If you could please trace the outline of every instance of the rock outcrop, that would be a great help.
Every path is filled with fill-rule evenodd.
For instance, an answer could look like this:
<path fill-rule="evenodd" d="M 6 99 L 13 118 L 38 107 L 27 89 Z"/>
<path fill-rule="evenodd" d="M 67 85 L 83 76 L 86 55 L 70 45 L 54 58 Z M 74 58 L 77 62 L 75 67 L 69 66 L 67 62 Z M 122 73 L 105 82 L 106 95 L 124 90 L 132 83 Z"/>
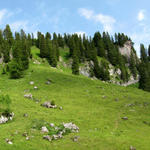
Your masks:
<path fill-rule="evenodd" d="M 132 48 L 132 42 L 131 41 L 127 41 L 124 45 L 124 46 L 119 48 L 120 53 L 125 56 L 129 59 L 130 59 Z"/>

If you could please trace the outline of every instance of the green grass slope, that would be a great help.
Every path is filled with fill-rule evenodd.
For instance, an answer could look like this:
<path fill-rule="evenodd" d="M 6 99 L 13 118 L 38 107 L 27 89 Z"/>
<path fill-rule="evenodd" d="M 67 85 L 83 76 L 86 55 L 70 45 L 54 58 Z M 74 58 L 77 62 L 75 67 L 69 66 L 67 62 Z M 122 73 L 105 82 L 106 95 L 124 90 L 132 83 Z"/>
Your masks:
<path fill-rule="evenodd" d="M 91 79 L 81 76 L 74 76 L 67 72 L 61 72 L 61 69 L 55 69 L 50 67 L 47 63 L 39 64 L 35 64 L 31 62 L 29 70 L 25 74 L 24 78 L 17 80 L 11 80 L 5 75 L 0 75 L 0 94 L 9 94 L 12 100 L 12 108 L 15 115 L 14 120 L 6 124 L 0 125 L 0 150 L 74 150 L 128 150 L 131 144 L 139 150 L 150 150 L 150 93 L 148 93 L 133 87 L 123 87 L 111 84 L 104 83 L 100 81 Z M 32 130 L 32 122 L 35 120 L 43 120 L 52 123 L 58 124 L 64 122 L 74 122 L 80 129 L 79 133 L 72 133 L 66 136 L 62 139 L 50 142 L 43 140 L 43 134 L 38 130 Z M 48 109 L 39 105 L 48 100 L 54 100 L 56 104 L 63 107 L 63 110 L 55 109 Z M 34 97 L 40 100 L 40 104 L 30 100 L 24 98 L 24 90 L 28 90 L 32 93 Z M 28 135 L 33 136 L 28 142 L 22 135 L 25 131 L 30 134 Z M 13 139 L 13 145 L 6 144 L 5 138 Z M 78 142 L 74 142 L 70 139 L 76 135 L 80 137 Z M 34 86 L 29 84 L 30 81 L 34 81 L 36 86 L 40 89 L 37 90 L 32 89 Z M 49 85 L 44 84 L 49 78 L 54 82 Z M 121 118 L 127 116 L 129 120 L 122 120 Z M 24 112 L 28 114 L 28 117 L 23 117 Z M 39 51 L 37 50 L 33 50 L 34 54 Z M 131 106 L 126 106 L 129 104 L 134 104 Z"/>

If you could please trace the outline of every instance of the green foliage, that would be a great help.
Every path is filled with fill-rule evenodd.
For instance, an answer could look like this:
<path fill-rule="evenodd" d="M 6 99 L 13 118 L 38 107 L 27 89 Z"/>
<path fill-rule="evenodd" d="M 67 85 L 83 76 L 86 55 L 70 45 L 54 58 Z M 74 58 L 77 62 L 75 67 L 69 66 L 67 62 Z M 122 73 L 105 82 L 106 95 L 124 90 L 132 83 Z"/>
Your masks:
<path fill-rule="evenodd" d="M 72 69 L 72 73 L 76 75 L 79 75 L 79 61 L 77 56 L 75 54 L 73 57 Z"/>
<path fill-rule="evenodd" d="M 51 105 L 55 105 L 55 101 L 53 99 L 51 102 Z"/>
<path fill-rule="evenodd" d="M 11 104 L 11 100 L 9 96 L 7 95 L 0 95 L 0 115 L 8 116 L 11 112 L 10 105 Z"/>
<path fill-rule="evenodd" d="M 140 51 L 141 49 L 141 62 L 139 66 L 139 71 L 140 77 L 139 84 L 139 88 L 144 90 L 146 91 L 150 91 L 150 62 L 149 62 L 147 53 L 145 48 L 143 44 L 141 44 L 140 49 L 141 47 Z"/>
<path fill-rule="evenodd" d="M 16 79 L 21 78 L 23 74 L 22 71 L 22 67 L 20 63 L 18 63 L 18 60 L 17 62 L 14 58 L 9 64 L 9 68 L 10 78 L 12 79 Z"/>
<path fill-rule="evenodd" d="M 101 80 L 108 81 L 110 80 L 109 67 L 109 66 L 108 62 L 104 59 L 101 60 L 100 71 L 100 76 Z"/>
<path fill-rule="evenodd" d="M 42 119 L 34 119 L 32 122 L 32 128 L 39 130 L 41 130 L 42 127 L 45 123 L 46 122 Z"/>

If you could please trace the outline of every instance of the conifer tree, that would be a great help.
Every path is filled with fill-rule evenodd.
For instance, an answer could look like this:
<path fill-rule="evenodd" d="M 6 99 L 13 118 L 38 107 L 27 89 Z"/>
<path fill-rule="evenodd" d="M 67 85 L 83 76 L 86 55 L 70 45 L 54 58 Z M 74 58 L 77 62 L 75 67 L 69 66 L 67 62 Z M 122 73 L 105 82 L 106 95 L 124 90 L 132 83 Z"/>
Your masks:
<path fill-rule="evenodd" d="M 95 47 L 98 47 L 98 44 L 101 39 L 101 35 L 100 32 L 96 32 L 94 35 L 93 42 L 94 40 Z"/>
<path fill-rule="evenodd" d="M 139 84 L 139 88 L 147 91 L 150 91 L 150 72 L 148 70 L 149 68 L 146 63 L 143 62 L 141 63 L 139 68 L 141 69 L 139 69 L 140 77 Z"/>
<path fill-rule="evenodd" d="M 141 47 L 140 51 L 141 49 L 141 63 L 139 67 L 139 73 L 140 77 L 139 84 L 139 88 L 147 91 L 150 91 L 150 61 L 149 63 L 148 58 L 146 50 L 143 44 L 141 44 L 140 49 Z"/>
<path fill-rule="evenodd" d="M 42 58 L 46 58 L 47 57 L 46 46 L 46 41 L 44 35 L 42 34 L 40 38 L 40 55 Z"/>
<path fill-rule="evenodd" d="M 149 44 L 148 50 L 149 62 L 150 60 L 150 46 Z"/>
<path fill-rule="evenodd" d="M 103 41 L 104 40 L 100 39 L 97 44 L 97 55 L 101 57 L 104 57 L 105 59 L 106 55 L 104 47 Z"/>
<path fill-rule="evenodd" d="M 46 40 L 47 39 L 51 40 L 51 34 L 48 32 L 47 31 L 45 38 L 46 36 Z"/>
<path fill-rule="evenodd" d="M 54 44 L 54 40 L 53 42 L 49 41 L 48 45 L 49 53 L 49 58 L 48 59 L 49 63 L 52 67 L 56 67 L 57 65 L 57 58 L 56 53 L 57 49 L 56 51 L 56 45 Z"/>
<path fill-rule="evenodd" d="M 73 59 L 72 66 L 72 73 L 76 75 L 79 75 L 79 59 L 78 59 L 76 46 L 74 40 L 72 44 L 74 44 L 72 46 L 73 50 L 73 54 L 72 59 Z"/>
<path fill-rule="evenodd" d="M 11 30 L 9 26 L 10 25 L 6 25 L 6 27 L 3 32 L 4 40 L 2 48 L 4 50 L 2 50 L 4 57 L 4 62 L 7 63 L 10 61 L 10 54 L 11 48 L 13 44 L 13 38 Z"/>
<path fill-rule="evenodd" d="M 13 59 L 12 60 L 9 64 L 9 68 L 10 78 L 17 79 L 17 78 L 21 78 L 23 74 L 23 65 L 21 61 L 22 51 L 21 52 L 22 47 L 20 34 L 19 33 L 15 33 L 15 40 L 12 50 Z"/>
<path fill-rule="evenodd" d="M 145 48 L 143 44 L 141 44 L 140 47 L 141 57 L 141 61 L 145 62 L 146 64 L 147 62 L 147 53 Z"/>
<path fill-rule="evenodd" d="M 34 34 L 32 32 L 31 38 L 32 42 L 32 46 L 36 45 L 35 44 Z"/>

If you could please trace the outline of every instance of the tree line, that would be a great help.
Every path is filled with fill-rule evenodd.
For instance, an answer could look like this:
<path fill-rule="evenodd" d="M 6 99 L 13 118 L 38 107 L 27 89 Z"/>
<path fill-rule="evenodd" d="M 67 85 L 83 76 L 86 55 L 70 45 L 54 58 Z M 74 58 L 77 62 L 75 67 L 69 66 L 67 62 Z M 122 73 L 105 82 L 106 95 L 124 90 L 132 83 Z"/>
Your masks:
<path fill-rule="evenodd" d="M 146 91 L 150 91 L 150 46 L 149 44 L 148 50 L 145 48 L 143 44 L 141 44 L 140 47 L 141 58 L 141 62 L 139 66 L 139 73 L 140 77 L 139 84 L 139 88 L 144 90 Z"/>
<path fill-rule="evenodd" d="M 52 34 L 48 33 L 44 34 L 40 32 L 37 33 L 37 38 L 35 38 L 33 34 L 27 34 L 22 30 L 13 34 L 11 30 L 9 25 L 6 25 L 6 28 L 2 31 L 0 29 L 0 58 L 3 58 L 4 65 L 3 66 L 3 74 L 9 73 L 11 78 L 19 78 L 23 76 L 23 72 L 29 68 L 29 59 L 32 59 L 31 50 L 31 46 L 37 46 L 40 50 L 40 58 L 46 58 L 52 67 L 56 67 L 59 60 L 60 54 L 60 47 L 64 48 L 65 47 L 69 47 L 69 52 L 68 57 L 72 59 L 72 73 L 78 76 L 79 72 L 79 67 L 80 63 L 84 63 L 86 61 L 92 61 L 94 65 L 93 66 L 90 71 L 92 76 L 94 76 L 101 80 L 108 81 L 110 80 L 109 67 L 109 63 L 122 71 L 120 77 L 122 81 L 126 82 L 130 79 L 129 69 L 135 79 L 136 79 L 139 72 L 140 77 L 140 85 L 139 87 L 146 90 L 149 89 L 150 67 L 149 68 L 150 56 L 150 46 L 147 52 L 144 46 L 145 45 L 141 45 L 141 60 L 139 61 L 137 57 L 136 52 L 133 46 L 131 39 L 126 35 L 122 33 L 115 33 L 115 36 L 110 36 L 108 32 L 99 33 L 101 32 L 96 32 L 93 37 L 89 37 L 85 35 L 81 36 L 76 34 L 65 34 L 63 35 L 54 33 Z M 128 40 L 132 43 L 132 49 L 130 59 L 128 59 L 119 52 L 119 47 L 123 47 Z M 99 58 L 104 58 L 100 63 Z"/>

